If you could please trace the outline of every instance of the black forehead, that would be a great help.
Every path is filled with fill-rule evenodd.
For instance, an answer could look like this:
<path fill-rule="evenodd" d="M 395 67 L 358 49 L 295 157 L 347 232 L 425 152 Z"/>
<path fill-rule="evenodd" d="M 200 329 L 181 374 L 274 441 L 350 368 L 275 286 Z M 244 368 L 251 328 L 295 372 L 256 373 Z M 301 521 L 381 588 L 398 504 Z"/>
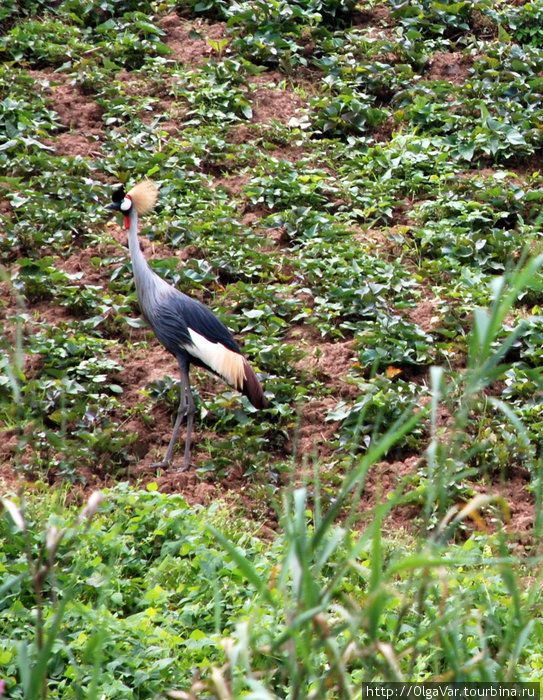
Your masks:
<path fill-rule="evenodd" d="M 125 191 L 123 186 L 121 186 L 113 192 L 112 196 L 112 200 L 114 203 L 118 203 L 122 201 L 125 197 Z"/>

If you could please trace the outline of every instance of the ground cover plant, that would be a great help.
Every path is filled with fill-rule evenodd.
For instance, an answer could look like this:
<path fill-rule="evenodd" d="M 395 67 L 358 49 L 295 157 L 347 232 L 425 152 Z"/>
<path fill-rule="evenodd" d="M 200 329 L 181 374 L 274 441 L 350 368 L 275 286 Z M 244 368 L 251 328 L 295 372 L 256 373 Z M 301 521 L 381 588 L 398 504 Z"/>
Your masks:
<path fill-rule="evenodd" d="M 543 662 L 540 614 L 542 273 L 541 248 L 543 70 L 542 2 L 405 0 L 234 2 L 213 0 L 8 2 L 0 8 L 0 472 L 3 506 L 0 560 L 0 674 L 7 697 L 357 698 L 367 680 L 537 680 Z M 104 211 L 115 186 L 147 177 L 160 184 L 159 205 L 142 223 L 143 250 L 158 274 L 211 307 L 234 331 L 264 384 L 271 407 L 262 412 L 203 372 L 192 370 L 197 416 L 193 470 L 156 472 L 150 465 L 163 455 L 178 402 L 177 367 L 139 317 L 124 230 Z"/>

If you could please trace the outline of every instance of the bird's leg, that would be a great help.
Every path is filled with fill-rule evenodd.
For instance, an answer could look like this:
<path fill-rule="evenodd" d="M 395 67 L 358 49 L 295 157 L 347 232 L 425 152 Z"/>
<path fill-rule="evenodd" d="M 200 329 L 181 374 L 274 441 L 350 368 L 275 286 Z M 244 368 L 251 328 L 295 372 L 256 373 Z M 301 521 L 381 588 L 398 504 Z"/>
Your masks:
<path fill-rule="evenodd" d="M 180 400 L 176 419 L 169 444 L 164 458 L 161 462 L 155 463 L 151 466 L 170 468 L 177 441 L 178 434 L 183 418 L 187 418 L 186 438 L 183 467 L 178 471 L 184 471 L 189 468 L 190 464 L 191 444 L 191 437 L 194 420 L 195 404 L 192 395 L 187 367 L 180 362 L 181 379 L 180 386 Z"/>
<path fill-rule="evenodd" d="M 180 471 L 184 471 L 189 468 L 190 464 L 191 448 L 191 438 L 194 421 L 195 407 L 187 373 L 186 378 L 186 386 L 185 390 L 186 402 L 186 410 L 185 414 L 187 419 L 186 428 L 186 436 L 184 456 L 184 464 Z"/>

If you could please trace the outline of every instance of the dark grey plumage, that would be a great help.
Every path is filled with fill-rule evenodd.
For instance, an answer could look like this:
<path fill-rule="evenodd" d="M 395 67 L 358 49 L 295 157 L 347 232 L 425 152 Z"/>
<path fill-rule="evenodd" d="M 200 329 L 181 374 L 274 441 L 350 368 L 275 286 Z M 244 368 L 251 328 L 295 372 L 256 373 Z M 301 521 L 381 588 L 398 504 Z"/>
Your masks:
<path fill-rule="evenodd" d="M 116 190 L 109 208 L 124 212 L 135 282 L 140 308 L 145 318 L 164 347 L 176 357 L 180 369 L 181 379 L 180 402 L 171 438 L 164 460 L 155 466 L 170 466 L 177 440 L 177 436 L 183 417 L 188 421 L 183 470 L 190 465 L 191 438 L 195 408 L 189 381 L 189 370 L 191 364 L 206 368 L 246 395 L 256 408 L 265 408 L 268 404 L 259 381 L 229 330 L 208 308 L 198 301 L 182 293 L 157 275 L 149 266 L 141 250 L 138 239 L 138 213 L 145 213 L 153 207 L 157 197 L 157 188 L 151 181 L 144 181 L 125 194 L 123 190 Z"/>

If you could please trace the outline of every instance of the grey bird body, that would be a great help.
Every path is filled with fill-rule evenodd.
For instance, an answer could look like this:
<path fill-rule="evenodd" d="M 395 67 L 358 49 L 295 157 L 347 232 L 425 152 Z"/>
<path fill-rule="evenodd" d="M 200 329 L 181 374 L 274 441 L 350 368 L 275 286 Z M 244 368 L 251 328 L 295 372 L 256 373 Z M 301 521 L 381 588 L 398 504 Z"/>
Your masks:
<path fill-rule="evenodd" d="M 145 187 L 149 188 L 152 184 L 147 182 L 137 186 L 125 196 L 123 191 L 115 194 L 110 208 L 124 212 L 125 225 L 128 229 L 128 241 L 139 305 L 143 315 L 164 347 L 177 358 L 181 375 L 181 391 L 179 408 L 171 439 L 164 460 L 155 466 L 170 466 L 175 448 L 179 429 L 183 418 L 187 419 L 187 434 L 185 446 L 184 469 L 190 465 L 190 443 L 195 409 L 188 375 L 191 364 L 206 368 L 246 395 L 256 408 L 265 408 L 267 404 L 261 384 L 226 326 L 202 303 L 184 294 L 157 275 L 150 267 L 141 250 L 138 238 L 138 186 L 146 196 Z M 156 199 L 156 188 L 150 196 Z M 140 210 L 148 208 L 148 205 L 142 205 Z"/>

